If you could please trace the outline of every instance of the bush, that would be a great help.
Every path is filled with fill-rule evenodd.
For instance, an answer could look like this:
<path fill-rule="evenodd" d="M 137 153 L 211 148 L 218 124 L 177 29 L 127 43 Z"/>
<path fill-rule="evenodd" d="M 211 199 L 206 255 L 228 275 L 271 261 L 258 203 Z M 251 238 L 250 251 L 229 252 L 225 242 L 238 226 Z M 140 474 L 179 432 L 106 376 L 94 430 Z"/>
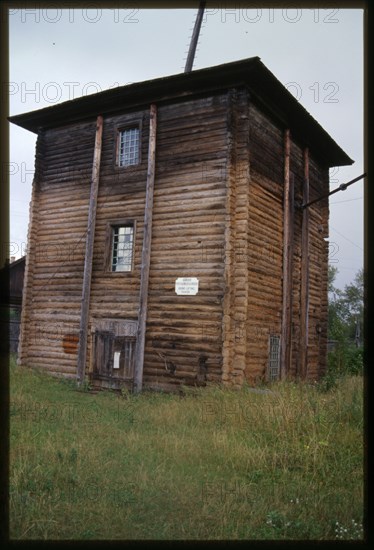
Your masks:
<path fill-rule="evenodd" d="M 346 373 L 352 375 L 363 375 L 363 348 L 352 347 L 347 349 L 346 356 Z"/>
<path fill-rule="evenodd" d="M 328 391 L 336 386 L 338 379 L 348 375 L 363 375 L 363 348 L 358 348 L 354 346 L 349 346 L 344 343 L 340 343 L 335 350 L 328 354 L 327 370 L 319 385 L 322 391 Z"/>

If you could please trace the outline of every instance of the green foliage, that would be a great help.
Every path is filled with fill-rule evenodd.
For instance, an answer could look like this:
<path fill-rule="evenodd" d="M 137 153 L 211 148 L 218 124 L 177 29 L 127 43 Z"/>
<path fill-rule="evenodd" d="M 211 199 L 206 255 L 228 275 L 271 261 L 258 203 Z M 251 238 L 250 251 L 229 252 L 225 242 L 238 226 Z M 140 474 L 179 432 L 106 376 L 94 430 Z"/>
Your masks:
<path fill-rule="evenodd" d="M 335 349 L 328 354 L 328 366 L 327 371 L 319 386 L 324 392 L 336 386 L 339 377 L 350 375 L 359 375 L 363 373 L 363 348 L 356 345 L 361 345 L 361 337 L 363 322 L 364 275 L 362 269 L 357 273 L 352 284 L 346 285 L 343 291 L 334 287 L 334 282 L 338 271 L 336 267 L 329 266 L 329 299 L 328 322 L 328 337 L 336 342 Z"/>
<path fill-rule="evenodd" d="M 347 351 L 346 358 L 346 373 L 349 375 L 363 375 L 363 348 L 350 347 Z"/>
<path fill-rule="evenodd" d="M 318 386 L 320 390 L 327 391 L 336 387 L 339 379 L 346 376 L 363 375 L 363 349 L 350 345 L 344 345 L 344 342 L 339 344 L 336 349 L 328 354 L 327 370 L 325 375 L 319 383 Z"/>
<path fill-rule="evenodd" d="M 322 394 L 315 385 L 281 382 L 272 384 L 272 391 L 257 393 L 246 387 L 239 391 L 209 387 L 186 393 L 183 399 L 176 395 L 157 393 L 127 394 L 123 396 L 104 391 L 93 394 L 77 391 L 66 381 L 52 378 L 43 373 L 16 366 L 14 362 L 11 367 L 10 486 L 10 535 L 12 539 L 88 539 L 217 540 L 234 539 L 319 540 L 362 539 L 363 487 L 363 399 L 362 376 L 337 378 L 335 390 Z"/>
<path fill-rule="evenodd" d="M 363 269 L 359 270 L 354 279 L 354 282 L 348 285 L 342 290 L 335 288 L 334 283 L 338 271 L 337 267 L 329 266 L 328 279 L 329 301 L 329 318 L 328 316 L 329 326 L 328 335 L 330 339 L 342 341 L 348 340 L 353 341 L 355 340 L 357 325 L 360 329 L 362 333 L 363 321 L 364 278 Z"/>

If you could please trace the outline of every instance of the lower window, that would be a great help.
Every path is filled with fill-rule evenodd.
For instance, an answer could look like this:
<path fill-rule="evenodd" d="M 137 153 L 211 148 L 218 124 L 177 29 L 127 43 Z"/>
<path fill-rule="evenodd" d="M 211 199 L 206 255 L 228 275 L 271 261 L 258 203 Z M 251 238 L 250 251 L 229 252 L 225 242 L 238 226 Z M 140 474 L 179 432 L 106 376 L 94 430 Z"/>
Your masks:
<path fill-rule="evenodd" d="M 269 352 L 268 375 L 268 379 L 271 381 L 278 380 L 280 376 L 280 337 L 275 335 L 270 335 L 269 340 Z"/>
<path fill-rule="evenodd" d="M 132 271 L 133 267 L 134 243 L 134 224 L 115 225 L 111 226 L 111 271 L 116 272 L 127 272 Z"/>

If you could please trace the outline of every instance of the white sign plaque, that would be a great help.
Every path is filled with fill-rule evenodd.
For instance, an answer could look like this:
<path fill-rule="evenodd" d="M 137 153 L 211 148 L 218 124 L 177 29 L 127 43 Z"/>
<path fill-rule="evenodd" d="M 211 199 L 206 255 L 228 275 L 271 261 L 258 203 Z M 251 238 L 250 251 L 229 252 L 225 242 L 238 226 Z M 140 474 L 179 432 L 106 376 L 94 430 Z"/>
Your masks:
<path fill-rule="evenodd" d="M 194 277 L 186 277 L 182 278 L 177 278 L 175 282 L 175 290 L 176 294 L 181 295 L 196 295 L 198 292 L 199 280 Z"/>

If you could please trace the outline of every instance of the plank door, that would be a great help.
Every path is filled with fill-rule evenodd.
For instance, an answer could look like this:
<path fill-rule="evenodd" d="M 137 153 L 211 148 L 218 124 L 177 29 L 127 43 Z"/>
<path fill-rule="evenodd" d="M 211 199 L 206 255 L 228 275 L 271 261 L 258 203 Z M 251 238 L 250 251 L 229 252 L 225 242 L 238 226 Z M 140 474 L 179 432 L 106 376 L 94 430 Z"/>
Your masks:
<path fill-rule="evenodd" d="M 135 338 L 121 336 L 123 337 L 116 337 L 114 343 L 113 376 L 126 380 L 133 380 L 134 374 L 135 346 L 136 340 Z"/>
<path fill-rule="evenodd" d="M 110 377 L 112 372 L 113 364 L 113 354 L 114 334 L 109 331 L 102 331 L 96 330 L 95 333 L 94 358 L 94 369 L 93 367 L 94 374 L 99 375 L 106 377 Z"/>
<path fill-rule="evenodd" d="M 94 349 L 93 372 L 93 377 L 98 379 L 116 382 L 121 382 L 132 381 L 134 376 L 134 367 L 136 338 L 127 336 L 116 336 L 112 331 L 104 330 L 96 330 L 94 336 Z"/>

